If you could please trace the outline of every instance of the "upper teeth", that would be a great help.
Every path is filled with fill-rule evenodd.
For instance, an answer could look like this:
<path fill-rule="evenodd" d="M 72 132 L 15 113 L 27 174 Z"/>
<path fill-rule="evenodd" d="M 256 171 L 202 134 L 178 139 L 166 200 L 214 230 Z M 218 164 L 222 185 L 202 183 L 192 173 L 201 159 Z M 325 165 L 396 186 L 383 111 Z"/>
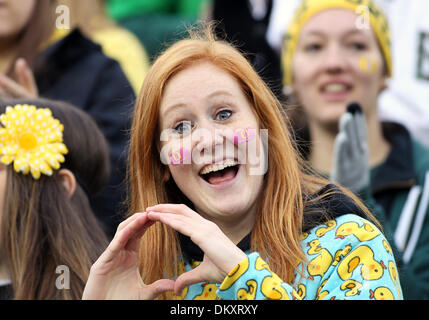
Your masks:
<path fill-rule="evenodd" d="M 346 90 L 347 89 L 346 85 L 342 84 L 329 84 L 324 87 L 324 90 L 327 92 L 341 92 Z"/>
<path fill-rule="evenodd" d="M 238 161 L 231 159 L 227 159 L 210 165 L 205 166 L 201 171 L 200 174 L 205 174 L 225 169 L 227 167 L 229 167 L 234 166 L 238 164 Z"/>

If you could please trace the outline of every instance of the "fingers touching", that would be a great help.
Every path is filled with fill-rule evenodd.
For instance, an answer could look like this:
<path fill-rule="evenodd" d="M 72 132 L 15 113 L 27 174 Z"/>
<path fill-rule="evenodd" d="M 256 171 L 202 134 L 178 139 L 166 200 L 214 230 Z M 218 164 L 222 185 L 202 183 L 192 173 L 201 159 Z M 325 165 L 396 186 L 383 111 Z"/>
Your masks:
<path fill-rule="evenodd" d="M 140 239 L 143 235 L 147 228 L 153 224 L 153 221 L 150 221 L 147 216 L 147 213 L 136 213 L 124 221 L 119 225 L 116 233 L 113 239 L 110 243 L 106 250 L 99 259 L 105 263 L 113 259 L 123 250 L 129 250 L 137 252 L 138 246 Z"/>

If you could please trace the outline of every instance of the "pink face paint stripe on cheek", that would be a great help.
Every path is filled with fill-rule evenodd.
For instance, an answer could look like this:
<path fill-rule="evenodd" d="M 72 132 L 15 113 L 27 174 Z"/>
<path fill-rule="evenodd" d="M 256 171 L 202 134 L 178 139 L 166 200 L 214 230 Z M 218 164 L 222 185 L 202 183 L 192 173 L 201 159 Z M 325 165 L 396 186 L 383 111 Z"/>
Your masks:
<path fill-rule="evenodd" d="M 256 136 L 256 130 L 251 128 L 248 128 L 244 129 L 239 129 L 235 131 L 234 138 L 234 144 L 239 144 L 253 140 Z"/>
<path fill-rule="evenodd" d="M 184 148 L 179 148 L 181 149 L 177 150 L 169 155 L 170 160 L 170 164 L 174 166 L 178 165 L 183 163 L 191 158 L 191 153 L 188 149 Z"/>

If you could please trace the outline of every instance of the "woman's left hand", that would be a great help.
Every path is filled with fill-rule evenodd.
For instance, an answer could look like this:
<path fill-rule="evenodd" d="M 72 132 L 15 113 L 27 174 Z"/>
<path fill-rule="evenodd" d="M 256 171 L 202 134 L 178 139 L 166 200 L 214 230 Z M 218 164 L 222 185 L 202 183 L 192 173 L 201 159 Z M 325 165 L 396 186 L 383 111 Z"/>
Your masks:
<path fill-rule="evenodd" d="M 0 74 L 0 97 L 5 98 L 34 98 L 38 97 L 38 90 L 36 82 L 32 71 L 24 59 L 21 58 L 16 60 L 15 67 L 15 73 L 18 80 L 16 81 L 3 74 Z"/>
<path fill-rule="evenodd" d="M 160 204 L 146 209 L 149 219 L 163 223 L 171 227 L 182 234 L 190 237 L 193 242 L 201 248 L 205 255 L 200 265 L 194 269 L 179 276 L 175 281 L 174 292 L 180 296 L 182 289 L 191 284 L 201 282 L 212 282 L 221 283 L 230 271 L 239 263 L 246 258 L 246 254 L 235 245 L 221 230 L 216 224 L 202 217 L 196 212 L 192 210 L 184 204 Z"/>

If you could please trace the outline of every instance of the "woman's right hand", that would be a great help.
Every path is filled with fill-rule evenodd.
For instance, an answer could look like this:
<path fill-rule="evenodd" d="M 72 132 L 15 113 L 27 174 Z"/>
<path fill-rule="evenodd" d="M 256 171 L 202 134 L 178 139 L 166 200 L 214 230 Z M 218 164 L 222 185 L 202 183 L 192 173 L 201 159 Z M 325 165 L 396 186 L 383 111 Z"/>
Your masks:
<path fill-rule="evenodd" d="M 105 299 L 147 300 L 156 298 L 159 295 L 174 288 L 174 280 L 162 279 L 148 285 L 144 283 L 141 277 L 138 266 L 138 251 L 140 240 L 144 233 L 154 222 L 149 220 L 146 212 L 142 213 L 136 213 L 121 223 L 118 228 L 113 240 L 91 268 L 88 280 L 83 293 L 82 299 L 100 300 Z"/>

